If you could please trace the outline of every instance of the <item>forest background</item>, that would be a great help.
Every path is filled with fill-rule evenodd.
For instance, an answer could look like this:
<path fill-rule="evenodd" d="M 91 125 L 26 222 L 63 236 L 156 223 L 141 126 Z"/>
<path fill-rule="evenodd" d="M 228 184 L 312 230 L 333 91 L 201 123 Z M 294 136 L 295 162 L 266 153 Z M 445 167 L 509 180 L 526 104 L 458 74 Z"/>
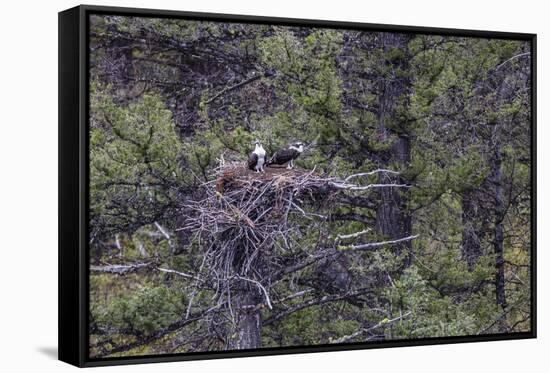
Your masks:
<path fill-rule="evenodd" d="M 530 52 L 528 42 L 404 34 L 101 16 L 91 18 L 91 317 L 92 355 L 105 356 L 269 347 L 526 331 L 530 329 Z M 261 139 L 269 153 L 294 140 L 306 141 L 306 151 L 297 162 L 299 168 L 342 180 L 354 180 L 354 188 L 332 193 L 329 204 L 305 203 L 291 223 L 288 239 L 259 244 L 262 261 L 225 271 L 221 283 L 214 267 L 222 229 L 201 242 L 202 234 L 183 228 L 197 213 L 191 202 L 207 202 L 207 185 L 217 178 L 220 161 L 244 159 L 255 138 Z"/>

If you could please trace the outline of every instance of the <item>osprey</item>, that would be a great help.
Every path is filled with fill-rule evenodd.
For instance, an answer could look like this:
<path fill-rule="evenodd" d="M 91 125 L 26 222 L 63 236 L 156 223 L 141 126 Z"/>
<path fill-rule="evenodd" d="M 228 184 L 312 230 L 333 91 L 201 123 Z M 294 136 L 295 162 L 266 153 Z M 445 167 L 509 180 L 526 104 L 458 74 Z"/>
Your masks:
<path fill-rule="evenodd" d="M 264 172 L 264 166 L 266 162 L 266 153 L 260 141 L 257 140 L 255 143 L 255 149 L 249 154 L 247 163 L 249 169 L 258 172 Z"/>
<path fill-rule="evenodd" d="M 280 165 L 284 165 L 288 162 L 287 169 L 291 169 L 295 166 L 293 162 L 304 150 L 302 142 L 296 142 L 285 148 L 278 150 L 271 158 L 267 163 L 267 165 L 275 164 Z"/>

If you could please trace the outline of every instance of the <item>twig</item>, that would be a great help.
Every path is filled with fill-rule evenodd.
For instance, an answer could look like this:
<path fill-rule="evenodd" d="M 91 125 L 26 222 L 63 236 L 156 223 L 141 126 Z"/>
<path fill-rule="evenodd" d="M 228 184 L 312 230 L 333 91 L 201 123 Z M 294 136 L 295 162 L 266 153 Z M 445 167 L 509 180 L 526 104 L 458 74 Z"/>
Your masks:
<path fill-rule="evenodd" d="M 409 311 L 404 314 L 395 318 L 388 320 L 386 319 L 381 321 L 377 324 L 369 328 L 359 330 L 349 335 L 344 336 L 333 341 L 330 343 L 344 343 L 363 334 L 365 334 L 384 326 L 390 325 L 407 317 L 413 313 Z"/>
<path fill-rule="evenodd" d="M 508 63 L 517 58 L 523 57 L 524 56 L 528 56 L 530 57 L 531 52 L 526 52 L 514 56 L 508 59 L 502 63 L 498 65 L 495 69 L 495 70 L 499 70 L 502 66 Z"/>
<path fill-rule="evenodd" d="M 243 81 L 232 86 L 226 88 L 222 90 L 218 93 L 206 101 L 205 100 L 206 105 L 211 103 L 224 94 L 239 88 L 240 87 L 250 83 L 259 79 L 263 76 L 259 74 L 257 74 Z"/>
<path fill-rule="evenodd" d="M 400 243 L 401 242 L 409 241 L 418 237 L 420 236 L 418 235 L 412 235 L 414 236 L 410 236 L 394 240 L 370 243 L 355 245 L 348 245 L 344 246 L 340 245 L 339 247 L 340 249 L 351 250 L 367 250 L 373 248 Z"/>
<path fill-rule="evenodd" d="M 343 189 L 355 191 L 360 191 L 367 190 L 375 188 L 390 188 L 394 187 L 401 188 L 410 188 L 412 185 L 404 184 L 397 184 L 393 183 L 387 184 L 370 184 L 363 186 L 358 185 L 354 184 L 341 183 L 337 182 L 330 182 L 330 186 L 331 185 L 338 189 Z"/>
<path fill-rule="evenodd" d="M 344 179 L 345 183 L 354 178 L 365 176 L 370 176 L 379 173 L 385 173 L 396 174 L 396 175 L 400 174 L 400 172 L 384 169 L 378 169 L 368 172 L 354 174 L 350 175 Z"/>
<path fill-rule="evenodd" d="M 178 271 L 171 269 L 157 267 L 156 269 L 161 272 L 169 273 L 178 275 L 179 276 L 191 279 L 194 279 L 198 281 L 203 282 L 199 277 L 186 273 L 179 271 Z"/>
<path fill-rule="evenodd" d="M 259 282 L 255 280 L 247 278 L 241 276 L 237 276 L 239 279 L 254 283 L 255 284 L 259 287 L 264 294 L 268 308 L 271 310 L 272 309 L 272 305 L 267 291 L 265 287 Z"/>
<path fill-rule="evenodd" d="M 370 230 L 372 229 L 368 228 L 362 231 L 351 234 L 345 235 L 337 235 L 337 239 L 340 240 L 348 239 L 352 238 L 356 238 L 360 236 L 368 233 L 372 231 Z"/>
<path fill-rule="evenodd" d="M 275 315 L 268 319 L 264 321 L 264 325 L 268 325 L 273 323 L 289 315 L 304 309 L 312 306 L 324 304 L 332 302 L 339 301 L 356 296 L 365 294 L 370 292 L 370 290 L 359 290 L 361 291 L 350 292 L 340 295 L 326 295 L 320 298 L 314 299 L 309 300 L 303 303 L 296 305 L 285 310 L 280 313 Z"/>
<path fill-rule="evenodd" d="M 127 265 L 115 265 L 97 266 L 93 266 L 95 265 L 90 266 L 90 271 L 95 272 L 109 273 L 121 275 L 137 271 L 144 268 L 151 268 L 155 264 L 152 262 L 148 262 L 146 263 L 139 263 Z"/>

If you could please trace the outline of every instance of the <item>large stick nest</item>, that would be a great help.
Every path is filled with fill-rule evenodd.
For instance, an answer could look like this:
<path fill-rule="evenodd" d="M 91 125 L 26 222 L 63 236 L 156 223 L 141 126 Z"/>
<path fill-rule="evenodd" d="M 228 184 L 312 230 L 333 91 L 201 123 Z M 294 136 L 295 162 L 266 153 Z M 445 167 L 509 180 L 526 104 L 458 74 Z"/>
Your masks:
<path fill-rule="evenodd" d="M 332 193 L 338 190 L 333 184 L 335 179 L 327 177 L 313 170 L 309 170 L 279 168 L 275 167 L 267 168 L 265 173 L 256 173 L 247 169 L 240 163 L 230 163 L 219 168 L 216 173 L 215 187 L 206 187 L 207 197 L 203 200 L 190 203 L 188 207 L 194 212 L 182 229 L 193 230 L 198 237 L 209 242 L 215 254 L 210 266 L 227 274 L 232 273 L 247 276 L 253 268 L 258 268 L 257 262 L 261 257 L 270 256 L 270 251 L 276 243 L 284 242 L 290 233 L 289 217 L 294 214 L 298 214 L 303 218 L 311 219 L 315 218 L 324 219 L 323 215 L 306 212 L 302 206 L 309 204 L 329 203 Z"/>
<path fill-rule="evenodd" d="M 265 173 L 256 173 L 247 169 L 242 163 L 229 163 L 217 168 L 214 182 L 205 184 L 206 197 L 202 200 L 189 203 L 186 207 L 191 211 L 182 229 L 192 232 L 199 243 L 206 251 L 203 267 L 209 274 L 203 274 L 210 282 L 214 282 L 219 302 L 230 304 L 232 289 L 255 286 L 264 294 L 269 303 L 268 290 L 277 276 L 285 266 L 291 252 L 296 252 L 296 241 L 291 238 L 303 235 L 302 229 L 308 229 L 313 224 L 324 224 L 329 218 L 321 212 L 333 203 L 333 197 L 340 193 L 352 193 L 382 186 L 406 186 L 395 184 L 353 184 L 351 180 L 381 172 L 393 173 L 386 170 L 377 170 L 372 172 L 352 175 L 343 180 L 331 177 L 312 170 L 295 169 L 289 170 L 284 168 L 268 167 Z"/>

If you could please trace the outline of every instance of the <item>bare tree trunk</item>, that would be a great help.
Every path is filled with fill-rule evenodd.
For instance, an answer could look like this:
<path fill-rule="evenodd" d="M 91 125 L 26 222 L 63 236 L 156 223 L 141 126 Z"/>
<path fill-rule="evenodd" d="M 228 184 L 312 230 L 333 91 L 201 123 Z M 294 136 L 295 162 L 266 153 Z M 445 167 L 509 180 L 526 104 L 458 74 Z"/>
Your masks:
<path fill-rule="evenodd" d="M 127 46 L 125 40 L 114 40 L 110 48 L 107 49 L 108 60 L 112 62 L 105 67 L 105 77 L 106 82 L 122 87 L 126 89 L 134 84 L 132 80 L 134 75 L 133 60 L 133 50 Z"/>
<path fill-rule="evenodd" d="M 479 202 L 477 201 L 476 190 L 468 190 L 462 193 L 462 224 L 463 228 L 462 233 L 462 241 L 461 246 L 462 258 L 466 261 L 469 271 L 472 271 L 481 256 L 481 244 L 478 223 L 476 218 L 478 217 Z"/>
<path fill-rule="evenodd" d="M 257 305 L 261 302 L 260 295 L 255 287 L 247 285 L 247 289 L 242 289 L 241 293 L 237 294 L 234 302 L 235 320 L 232 334 L 229 341 L 229 349 L 256 349 L 261 347 L 261 330 L 262 326 L 261 313 L 260 309 Z"/>
<path fill-rule="evenodd" d="M 495 214 L 494 237 L 494 246 L 496 273 L 495 274 L 496 300 L 497 305 L 503 309 L 505 309 L 507 305 L 505 291 L 504 257 L 503 231 L 504 207 L 502 180 L 502 172 L 501 168 L 502 162 L 502 155 L 500 149 L 497 144 L 497 149 L 495 149 L 495 153 L 492 164 L 492 181 L 494 185 Z"/>
<path fill-rule="evenodd" d="M 411 162 L 411 151 L 410 140 L 404 125 L 398 121 L 396 110 L 398 105 L 408 105 L 408 95 L 410 91 L 410 80 L 406 75 L 409 63 L 407 53 L 409 36 L 401 34 L 382 33 L 381 38 L 386 54 L 399 49 L 403 56 L 388 62 L 388 69 L 400 72 L 389 79 L 379 81 L 378 139 L 385 141 L 389 138 L 388 131 L 398 135 L 394 143 L 383 156 L 386 165 L 396 164 L 399 170 L 404 170 Z M 377 229 L 379 233 L 391 239 L 411 236 L 411 217 L 408 209 L 409 191 L 396 188 L 384 188 L 380 193 L 381 202 L 377 209 Z M 408 241 L 397 245 L 397 252 L 407 251 L 404 265 L 409 267 L 411 260 L 410 249 L 412 243 Z M 380 183 L 388 183 L 388 177 L 394 177 L 380 174 Z M 398 175 L 396 183 L 403 184 L 408 182 Z"/>
<path fill-rule="evenodd" d="M 495 257 L 495 283 L 496 303 L 500 310 L 504 313 L 499 322 L 501 331 L 508 331 L 507 319 L 505 313 L 507 306 L 505 287 L 504 254 L 504 244 L 503 221 L 505 216 L 506 210 L 504 203 L 503 188 L 503 176 L 502 167 L 503 157 L 502 146 L 500 136 L 506 123 L 501 119 L 493 133 L 492 142 L 493 152 L 491 160 L 491 171 L 490 180 L 493 186 L 494 198 L 494 240 L 493 244 Z M 510 91 L 510 84 L 507 83 L 507 76 L 503 75 L 499 81 L 500 86 L 498 90 L 497 99 L 504 102 L 514 99 Z"/>

